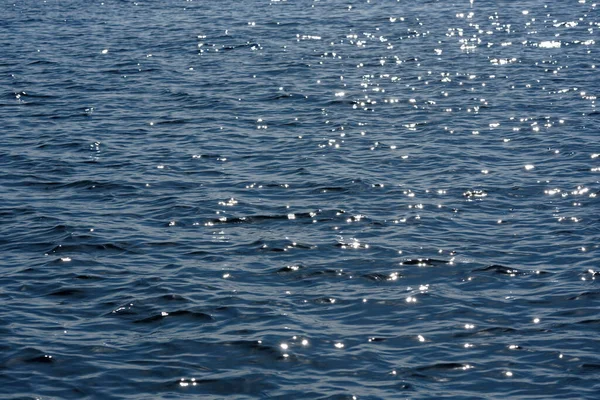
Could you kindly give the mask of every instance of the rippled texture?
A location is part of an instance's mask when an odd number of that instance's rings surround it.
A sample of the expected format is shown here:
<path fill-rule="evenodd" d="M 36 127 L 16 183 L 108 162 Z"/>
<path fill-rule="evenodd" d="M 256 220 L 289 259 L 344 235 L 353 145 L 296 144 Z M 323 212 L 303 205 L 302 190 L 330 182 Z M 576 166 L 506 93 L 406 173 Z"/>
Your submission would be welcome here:
<path fill-rule="evenodd" d="M 590 1 L 290 1 L 50 1 L 5 3 L 0 21 L 1 225 L 0 395 L 7 399 L 153 398 L 410 399 L 447 398 L 596 399 L 600 390 L 600 270 L 599 261 L 600 123 L 596 97 L 600 91 L 598 46 L 600 25 L 598 7 Z"/>

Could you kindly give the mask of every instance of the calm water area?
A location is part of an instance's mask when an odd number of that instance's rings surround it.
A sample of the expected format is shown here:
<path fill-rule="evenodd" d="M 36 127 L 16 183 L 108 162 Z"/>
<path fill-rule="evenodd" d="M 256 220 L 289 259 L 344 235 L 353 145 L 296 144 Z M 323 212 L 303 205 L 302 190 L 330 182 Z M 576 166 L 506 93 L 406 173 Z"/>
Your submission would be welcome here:
<path fill-rule="evenodd" d="M 508 399 L 600 399 L 600 90 L 600 6 L 589 0 L 413 0 L 103 0 L 0 0 L 0 396 L 4 399 Z"/>

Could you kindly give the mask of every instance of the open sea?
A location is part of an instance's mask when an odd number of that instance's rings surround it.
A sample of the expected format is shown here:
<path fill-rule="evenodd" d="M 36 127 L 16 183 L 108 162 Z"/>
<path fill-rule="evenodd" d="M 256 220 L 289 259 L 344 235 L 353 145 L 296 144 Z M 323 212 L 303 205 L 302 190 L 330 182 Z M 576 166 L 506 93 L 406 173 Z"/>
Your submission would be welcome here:
<path fill-rule="evenodd" d="M 139 0 L 0 0 L 0 398 L 5 399 L 478 399 L 600 399 L 600 85 L 600 6 L 593 0 Z"/>

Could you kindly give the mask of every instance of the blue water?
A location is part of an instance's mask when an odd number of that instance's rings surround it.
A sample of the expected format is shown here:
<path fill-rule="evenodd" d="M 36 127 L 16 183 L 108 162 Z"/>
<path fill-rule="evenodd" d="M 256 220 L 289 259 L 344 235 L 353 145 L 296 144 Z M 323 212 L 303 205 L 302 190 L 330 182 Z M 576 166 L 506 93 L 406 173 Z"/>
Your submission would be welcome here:
<path fill-rule="evenodd" d="M 600 114 L 596 97 L 600 92 L 600 11 L 593 1 L 407 1 L 375 0 L 119 1 L 50 0 L 1 2 L 0 28 L 0 398 L 9 399 L 273 398 L 278 399 L 596 399 L 600 390 Z"/>

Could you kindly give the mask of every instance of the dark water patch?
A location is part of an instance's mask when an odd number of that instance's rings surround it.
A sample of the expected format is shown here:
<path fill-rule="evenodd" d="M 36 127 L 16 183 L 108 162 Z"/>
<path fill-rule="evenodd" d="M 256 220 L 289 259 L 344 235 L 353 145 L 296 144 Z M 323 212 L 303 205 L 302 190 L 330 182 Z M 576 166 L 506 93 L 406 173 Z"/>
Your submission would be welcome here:
<path fill-rule="evenodd" d="M 176 294 L 168 294 L 161 296 L 160 299 L 166 302 L 189 302 L 190 300 L 183 296 Z"/>
<path fill-rule="evenodd" d="M 154 315 L 146 318 L 134 320 L 133 323 L 140 324 L 156 323 L 167 319 L 176 318 L 179 320 L 183 320 L 195 322 L 206 322 L 213 321 L 213 318 L 208 314 L 200 312 L 195 312 L 187 310 L 179 310 L 172 312 L 163 312 L 160 314 Z"/>
<path fill-rule="evenodd" d="M 389 274 L 379 273 L 370 273 L 362 275 L 362 277 L 368 280 L 376 282 L 384 282 L 389 281 L 387 282 L 395 281 L 398 279 L 402 278 L 403 276 L 395 272 L 393 272 Z"/>
<path fill-rule="evenodd" d="M 14 351 L 7 353 L 5 357 L 4 356 L 2 362 L 4 369 L 13 365 L 26 364 L 52 364 L 56 361 L 53 355 L 44 353 L 44 352 L 32 347 L 27 347 L 18 351 Z"/>
<path fill-rule="evenodd" d="M 134 186 L 110 182 L 102 182 L 87 180 L 80 180 L 82 181 L 68 182 L 54 182 L 32 181 L 22 181 L 18 183 L 20 185 L 37 189 L 53 191 L 53 190 L 72 189 L 99 190 L 97 191 L 136 191 L 140 189 Z M 69 146 L 79 148 L 80 144 L 74 144 Z M 47 145 L 39 145 L 43 148 Z"/>
<path fill-rule="evenodd" d="M 282 215 L 258 215 L 235 217 L 222 217 L 208 221 L 205 224 L 213 225 L 218 224 L 256 224 L 267 223 L 274 220 L 300 220 L 312 218 L 320 214 L 317 210 L 314 212 L 309 212 L 293 213 Z"/>
<path fill-rule="evenodd" d="M 345 193 L 350 191 L 351 189 L 346 187 L 328 186 L 323 186 L 325 187 L 320 187 L 313 189 L 313 192 L 318 193 L 330 193 L 328 192 L 335 193 Z"/>
<path fill-rule="evenodd" d="M 233 45 L 224 45 L 220 48 L 224 51 L 229 51 L 239 49 L 260 47 L 261 46 L 257 43 L 251 42 L 247 42 L 243 44 Z"/>
<path fill-rule="evenodd" d="M 387 338 L 377 337 L 370 337 L 368 340 L 368 342 L 372 342 L 375 343 L 380 342 L 384 342 L 388 339 Z"/>
<path fill-rule="evenodd" d="M 580 367 L 583 371 L 584 372 L 593 372 L 599 370 L 600 370 L 600 363 L 584 363 L 580 365 Z"/>
<path fill-rule="evenodd" d="M 52 356 L 48 355 L 41 355 L 39 356 L 33 357 L 26 360 L 23 360 L 27 363 L 33 363 L 50 364 L 54 362 L 54 358 Z"/>
<path fill-rule="evenodd" d="M 183 392 L 191 394 L 198 393 L 208 393 L 220 395 L 253 396 L 261 397 L 266 395 L 268 391 L 276 389 L 276 385 L 270 383 L 265 375 L 261 374 L 243 374 L 245 375 L 236 374 L 236 376 L 226 377 L 228 376 L 220 376 L 216 378 L 207 378 L 201 379 L 191 378 L 187 379 L 183 378 L 176 381 L 165 384 L 165 388 L 173 390 L 177 388 L 177 392 Z"/>
<path fill-rule="evenodd" d="M 46 252 L 48 254 L 56 254 L 58 255 L 63 254 L 92 253 L 96 254 L 101 253 L 115 253 L 119 254 L 128 253 L 137 253 L 132 248 L 132 246 L 128 243 L 123 243 L 117 244 L 113 243 L 91 244 L 79 243 L 81 244 L 62 244 L 54 246 L 52 249 Z"/>
<path fill-rule="evenodd" d="M 309 250 L 314 249 L 317 247 L 309 244 L 299 243 L 289 240 L 258 240 L 251 244 L 254 249 L 263 252 L 274 252 L 278 253 L 297 249 L 302 250 Z"/>
<path fill-rule="evenodd" d="M 185 124 L 191 122 L 191 120 L 181 119 L 170 119 L 168 120 L 160 120 L 153 123 L 156 125 L 172 125 Z"/>
<path fill-rule="evenodd" d="M 76 279 L 81 280 L 88 281 L 86 280 L 91 280 L 93 281 L 105 279 L 104 277 L 96 275 L 91 275 L 85 274 L 87 275 L 79 275 L 75 276 Z"/>
<path fill-rule="evenodd" d="M 307 268 L 301 265 L 288 265 L 278 269 L 276 272 L 279 273 L 283 274 L 294 273 L 299 271 L 305 268 Z"/>
<path fill-rule="evenodd" d="M 507 327 L 493 326 L 495 327 L 489 327 L 472 331 L 460 332 L 452 334 L 456 337 L 484 336 L 498 336 L 518 334 L 520 333 L 518 329 Z"/>
<path fill-rule="evenodd" d="M 401 262 L 400 265 L 416 266 L 421 267 L 434 267 L 446 265 L 451 264 L 451 262 L 446 260 L 427 258 L 418 258 L 414 259 L 408 259 Z"/>
<path fill-rule="evenodd" d="M 469 364 L 451 363 L 438 363 L 430 365 L 421 366 L 414 369 L 419 372 L 438 371 L 466 370 L 470 368 Z"/>
<path fill-rule="evenodd" d="M 600 291 L 588 291 L 580 293 L 576 296 L 569 297 L 568 300 L 573 301 L 592 301 L 600 299 Z"/>
<path fill-rule="evenodd" d="M 334 304 L 339 301 L 338 300 L 334 298 L 324 297 L 320 297 L 322 298 L 317 298 L 312 300 L 313 303 L 318 304 Z"/>
<path fill-rule="evenodd" d="M 600 324 L 600 319 L 586 319 L 588 320 L 584 320 L 577 322 L 580 324 L 589 325 L 593 325 Z"/>
<path fill-rule="evenodd" d="M 303 281 L 306 283 L 313 281 L 319 281 L 322 279 L 334 279 L 347 278 L 352 275 L 350 272 L 340 269 L 326 268 L 322 266 L 314 266 L 302 267 L 297 269 L 293 269 L 294 265 L 291 270 L 278 271 L 279 274 L 284 273 L 294 280 L 299 281 Z"/>
<path fill-rule="evenodd" d="M 75 288 L 71 288 L 67 287 L 68 288 L 64 288 L 50 292 L 48 295 L 58 297 L 81 298 L 85 296 L 86 296 L 86 291 L 82 289 Z"/>
<path fill-rule="evenodd" d="M 481 272 L 492 273 L 496 274 L 514 276 L 521 275 L 525 275 L 526 273 L 518 270 L 518 269 L 508 267 L 500 265 L 491 265 L 485 268 L 475 269 L 474 272 Z"/>

